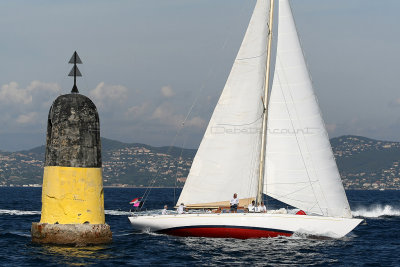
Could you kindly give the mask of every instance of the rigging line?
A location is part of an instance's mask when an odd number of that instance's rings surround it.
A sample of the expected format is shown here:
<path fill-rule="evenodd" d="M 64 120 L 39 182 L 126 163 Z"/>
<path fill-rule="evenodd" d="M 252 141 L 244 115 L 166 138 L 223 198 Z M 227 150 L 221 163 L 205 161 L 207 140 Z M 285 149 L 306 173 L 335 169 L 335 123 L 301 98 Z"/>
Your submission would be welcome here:
<path fill-rule="evenodd" d="M 143 202 L 142 207 L 143 207 L 152 189 L 152 188 L 157 180 L 158 177 L 161 169 L 161 163 L 163 159 L 160 158 L 157 162 L 156 165 L 159 166 L 159 167 L 154 175 L 152 180 L 150 181 L 149 185 L 142 196 L 142 200 Z M 173 141 L 168 148 L 167 153 L 171 158 L 172 156 L 170 153 L 172 148 L 175 143 L 178 132 L 173 140 Z M 168 171 L 170 168 L 170 164 L 168 164 Z M 140 209 L 141 211 L 141 208 Z"/>
<path fill-rule="evenodd" d="M 195 101 L 191 107 L 184 120 L 179 127 L 168 149 L 167 154 L 169 154 L 172 148 L 176 142 L 178 136 L 184 127 L 185 123 L 187 120 L 199 96 L 200 95 L 198 95 L 195 100 Z M 152 177 L 154 177 L 153 180 L 151 180 L 149 187 L 148 186 L 142 197 L 143 201 L 143 203 L 142 207 L 143 207 L 148 197 L 151 192 L 152 188 L 156 181 L 159 176 L 159 173 L 161 168 L 160 166 L 157 170 L 156 174 Z M 160 158 L 158 162 L 162 162 Z M 169 171 L 170 166 L 170 164 L 168 169 Z"/>
<path fill-rule="evenodd" d="M 144 193 L 142 197 L 143 201 L 143 203 L 142 207 L 143 207 L 155 183 L 156 182 L 160 172 L 161 168 L 161 163 L 163 159 L 160 158 L 157 162 L 157 164 L 155 165 L 159 166 L 159 167 L 156 172 L 156 174 L 152 177 L 154 177 L 151 181 L 149 185 Z M 182 128 L 182 125 L 176 134 L 172 142 L 168 148 L 167 153 L 171 158 L 173 156 L 170 154 L 173 147 L 176 141 L 176 139 Z M 168 164 L 168 171 L 170 168 L 170 164 Z"/>
<path fill-rule="evenodd" d="M 200 88 L 200 89 L 197 94 L 184 119 L 178 128 L 178 129 L 169 147 L 168 152 L 169 152 L 176 142 L 178 136 L 181 132 L 185 126 L 185 124 L 187 121 L 198 101 L 202 92 L 204 91 L 205 85 L 212 73 L 214 73 L 214 67 L 213 67 L 209 69 L 209 70 L 206 77 L 207 77 L 206 81 L 204 81 Z M 143 198 L 143 206 L 142 204 L 143 207 L 145 203 L 147 199 L 147 198 L 151 191 L 151 187 L 148 187 L 145 192 L 142 198 Z M 159 167 L 153 179 L 150 183 L 151 186 L 154 185 L 158 177 L 159 172 L 160 168 Z"/>
<path fill-rule="evenodd" d="M 235 62 L 236 61 L 240 61 L 245 60 L 255 59 L 259 58 L 263 56 L 268 52 L 266 51 L 265 51 L 261 54 L 256 56 L 244 58 L 236 58 Z"/>
<path fill-rule="evenodd" d="M 175 144 L 178 136 L 181 132 L 184 127 L 185 123 L 187 120 L 193 108 L 199 97 L 199 93 L 198 95 L 195 100 L 195 101 L 192 105 L 184 120 L 180 125 L 173 139 L 168 148 L 167 152 L 171 157 L 170 153 L 172 148 Z M 143 207 L 145 203 L 147 199 L 147 198 L 150 193 L 152 189 L 152 187 L 155 183 L 159 175 L 159 173 L 161 168 L 160 166 L 157 170 L 156 174 L 152 177 L 154 177 L 152 181 L 151 179 L 150 185 L 146 190 L 142 198 L 143 200 L 143 205 L 142 205 Z M 159 158 L 158 163 L 162 161 Z M 168 169 L 169 170 L 170 168 L 170 164 Z M 203 86 L 202 86 L 203 88 L 205 87 Z"/>
<path fill-rule="evenodd" d="M 178 173 L 179 161 L 182 161 L 183 160 L 182 155 L 183 155 L 183 151 L 185 147 L 187 139 L 188 138 L 185 138 L 182 146 L 181 152 L 176 165 L 175 181 L 174 192 L 174 203 L 176 203 L 176 193 L 177 183 Z"/>
<path fill-rule="evenodd" d="M 249 183 L 247 195 L 249 196 L 253 195 L 250 193 L 254 192 L 254 189 L 257 189 L 257 182 L 258 174 L 257 167 L 259 163 L 258 162 L 259 155 L 255 153 L 252 153 L 252 156 L 250 161 L 250 165 L 255 167 L 250 169 L 254 170 L 252 171 L 254 172 L 249 172 L 248 177 L 252 178 L 248 180 L 252 181 Z M 260 146 L 261 138 L 255 138 L 253 142 L 253 152 L 257 150 Z M 261 116 L 260 119 L 262 118 Z"/>
<path fill-rule="evenodd" d="M 301 203 L 308 204 L 306 203 L 310 203 L 304 200 L 299 200 L 295 198 L 289 197 L 290 196 L 286 197 L 286 199 L 291 200 L 293 200 Z M 269 195 L 270 197 L 280 199 L 278 198 L 283 197 L 282 195 L 269 193 Z M 318 207 L 321 213 L 324 214 L 321 208 L 319 207 Z M 317 202 L 313 202 L 316 203 L 314 206 L 317 205 Z M 288 195 L 283 195 L 286 196 Z"/>
<path fill-rule="evenodd" d="M 308 178 L 311 185 L 312 190 L 315 199 L 318 204 L 318 206 L 322 213 L 322 209 L 319 205 L 317 197 L 311 182 L 310 174 L 308 169 L 302 152 L 297 134 L 295 132 L 294 136 L 295 136 L 298 147 L 307 175 Z M 286 110 L 287 110 L 291 125 L 294 131 L 294 127 L 293 120 L 291 116 L 284 92 L 281 81 L 280 77 L 279 72 L 275 72 L 282 92 L 283 99 L 284 98 Z M 294 104 L 293 97 L 291 93 L 290 87 L 288 85 L 288 90 L 287 90 L 292 100 L 293 106 L 295 110 L 296 108 Z M 280 64 L 283 66 L 283 64 L 281 60 L 279 55 L 276 56 L 276 57 Z M 286 77 L 286 73 L 284 72 L 284 68 L 281 68 L 283 73 L 284 79 L 288 80 Z"/>
<path fill-rule="evenodd" d="M 244 124 L 235 124 L 223 123 L 217 124 L 215 125 L 222 126 L 235 126 L 233 127 L 247 126 L 257 123 L 258 121 L 262 119 L 263 115 L 262 113 L 256 120 L 250 123 Z"/>
<path fill-rule="evenodd" d="M 295 28 L 298 38 L 300 45 L 300 46 L 304 61 L 307 67 L 307 73 L 309 77 L 312 86 L 313 86 L 313 82 L 311 74 L 309 70 L 307 61 L 306 60 L 305 54 L 302 48 L 302 44 L 300 36 L 297 31 L 297 28 Z M 329 149 L 331 153 L 333 156 L 335 164 L 335 168 L 338 174 L 339 174 L 339 178 L 340 182 L 342 185 L 340 189 L 345 196 L 346 196 L 346 195 L 341 178 L 334 155 L 331 144 L 330 146 L 329 144 Z M 313 94 L 314 98 L 317 103 L 317 106 L 318 112 L 321 118 L 322 118 L 322 113 L 320 107 L 318 103 L 318 100 L 315 94 Z M 325 121 L 322 119 L 324 134 L 329 141 L 329 136 L 326 130 L 326 128 Z M 346 204 L 343 205 L 345 205 L 344 209 L 347 210 L 351 211 L 349 203 L 346 197 L 347 206 Z M 324 198 L 327 203 L 325 195 L 323 191 L 322 192 Z M 292 15 L 294 21 L 295 23 L 295 19 Z"/>
<path fill-rule="evenodd" d="M 312 186 L 313 183 L 315 183 L 317 182 L 312 182 L 312 183 L 308 184 L 310 185 L 304 186 L 296 190 L 283 195 L 279 195 L 282 197 L 287 197 L 291 195 L 301 191 L 311 186 Z M 296 200 L 295 198 L 294 200 Z"/>
<path fill-rule="evenodd" d="M 203 82 L 198 93 L 188 111 L 183 122 L 181 123 L 183 124 L 186 122 L 192 112 L 192 111 L 194 107 L 197 103 L 200 96 L 204 90 L 205 86 L 206 88 L 206 83 L 211 77 L 215 77 L 215 72 L 214 73 L 215 65 L 213 65 L 209 70 L 206 76 L 206 78 Z M 226 50 L 226 46 L 228 42 L 228 40 L 232 38 L 231 34 L 232 36 L 233 31 L 224 31 L 228 33 L 222 45 L 223 46 L 220 46 L 219 50 L 222 51 Z M 245 15 L 244 14 L 245 9 L 243 8 L 241 8 L 241 16 Z M 246 2 L 243 2 L 243 6 L 244 4 Z M 213 76 L 210 75 L 214 74 Z"/>
<path fill-rule="evenodd" d="M 302 182 L 288 183 L 290 182 L 282 183 L 277 182 L 275 183 L 267 183 L 267 185 L 292 185 L 299 184 L 303 184 L 308 183 L 306 184 L 310 183 L 307 181 L 306 182 Z M 314 183 L 317 182 L 319 181 L 317 181 L 310 181 Z"/>
<path fill-rule="evenodd" d="M 200 96 L 204 90 L 206 83 L 210 78 L 213 73 L 215 77 L 215 73 L 214 70 L 215 66 L 212 66 L 209 70 L 206 77 L 205 81 L 203 81 L 202 85 L 198 91 L 197 95 L 191 105 L 183 121 L 179 127 L 173 140 L 170 146 L 169 147 L 168 151 L 170 151 L 172 146 L 175 144 L 176 140 L 177 137 L 184 127 L 186 122 L 191 114 L 193 110 L 193 109 L 197 103 Z M 225 40 L 220 48 L 220 51 L 224 51 L 226 49 L 226 45 L 231 37 L 232 36 L 227 35 L 225 39 Z M 147 198 L 151 191 L 151 188 L 148 187 L 145 192 L 143 196 L 143 206 L 147 199 Z M 154 176 L 154 179 L 149 184 L 154 185 L 158 176 L 160 168 L 159 168 Z M 241 8 L 242 14 L 241 12 L 242 16 L 243 16 L 245 8 Z M 230 32 L 230 35 L 232 35 L 233 32 Z M 243 2 L 244 6 L 245 2 Z M 224 31 L 228 32 L 229 34 L 229 31 Z"/>
<path fill-rule="evenodd" d="M 308 207 L 308 211 L 312 210 L 316 205 L 316 203 L 313 204 L 315 205 L 312 205 L 309 209 Z M 323 211 L 322 214 L 324 214 Z M 328 212 L 327 213 L 328 215 Z"/>
<path fill-rule="evenodd" d="M 197 94 L 184 119 L 181 125 L 183 129 L 183 127 L 191 114 L 193 109 L 196 105 L 201 94 L 206 86 L 206 82 L 203 82 L 200 88 L 200 89 Z M 213 72 L 214 74 L 214 67 L 213 67 L 211 68 L 210 68 L 206 76 L 207 78 L 208 80 L 209 78 Z"/>
<path fill-rule="evenodd" d="M 318 102 L 318 100 L 313 89 L 313 84 L 311 75 L 309 71 L 308 64 L 307 65 L 305 54 L 302 47 L 301 39 L 296 27 L 294 27 L 295 29 L 296 34 L 298 38 L 301 54 L 302 52 L 302 57 L 306 66 L 307 73 L 310 80 L 312 92 L 317 105 L 318 112 L 320 116 L 323 126 L 323 130 L 325 135 L 329 142 L 329 136 L 327 134 L 324 120 L 322 119 L 322 115 Z M 329 208 L 329 205 L 325 195 L 325 193 L 322 189 L 321 191 L 326 204 Z M 331 152 L 331 155 L 333 155 L 332 146 L 331 148 L 330 142 L 329 144 L 329 148 Z M 292 18 L 295 26 L 296 25 L 297 25 L 294 17 L 292 14 Z M 291 6 L 289 3 L 290 12 L 293 14 L 293 11 Z M 345 196 L 345 194 L 344 187 L 342 185 L 342 191 Z M 314 162 L 312 157 L 311 156 L 311 161 L 314 166 L 315 166 Z M 339 173 L 339 172 L 337 168 L 336 161 L 335 162 L 337 173 Z M 350 209 L 349 205 L 347 200 L 347 204 L 349 211 Z M 309 151 L 308 146 L 306 146 L 308 151 Z M 340 178 L 340 174 L 339 174 L 339 178 Z M 322 188 L 321 183 L 320 186 Z M 317 178 L 319 181 L 318 177 Z"/>

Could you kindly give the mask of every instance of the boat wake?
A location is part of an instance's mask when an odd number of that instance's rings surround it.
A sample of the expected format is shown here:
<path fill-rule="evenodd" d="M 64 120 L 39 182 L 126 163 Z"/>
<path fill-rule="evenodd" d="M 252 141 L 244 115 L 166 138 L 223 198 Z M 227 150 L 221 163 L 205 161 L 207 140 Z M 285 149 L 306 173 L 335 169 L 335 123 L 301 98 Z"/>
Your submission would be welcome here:
<path fill-rule="evenodd" d="M 400 216 L 400 209 L 398 208 L 393 207 L 390 205 L 372 205 L 374 206 L 366 207 L 361 207 L 352 212 L 352 215 L 355 217 L 376 218 L 386 216 Z"/>
<path fill-rule="evenodd" d="M 41 211 L 32 211 L 16 210 L 8 210 L 0 209 L 0 215 L 40 215 L 41 213 Z"/>

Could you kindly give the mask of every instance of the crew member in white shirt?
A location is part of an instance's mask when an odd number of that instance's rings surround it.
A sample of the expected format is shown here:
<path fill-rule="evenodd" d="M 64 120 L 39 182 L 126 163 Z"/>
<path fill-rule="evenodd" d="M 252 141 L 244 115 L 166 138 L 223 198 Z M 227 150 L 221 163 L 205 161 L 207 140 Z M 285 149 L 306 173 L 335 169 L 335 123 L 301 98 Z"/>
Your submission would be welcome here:
<path fill-rule="evenodd" d="M 238 194 L 234 193 L 233 197 L 230 201 L 230 211 L 234 213 L 238 212 L 237 211 L 237 210 L 239 203 L 239 198 L 238 200 L 237 195 Z"/>
<path fill-rule="evenodd" d="M 181 203 L 177 209 L 177 213 L 179 214 L 183 214 L 185 210 L 186 206 L 185 208 L 184 203 Z"/>
<path fill-rule="evenodd" d="M 248 212 L 256 212 L 256 210 L 255 201 L 253 200 L 251 204 L 248 205 Z"/>
<path fill-rule="evenodd" d="M 167 215 L 168 214 L 167 209 L 168 208 L 167 205 L 165 205 L 163 210 L 162 211 L 162 215 Z"/>
<path fill-rule="evenodd" d="M 267 212 L 266 205 L 265 207 L 264 202 L 260 202 L 262 203 L 257 207 L 258 211 L 258 212 L 265 213 Z"/>

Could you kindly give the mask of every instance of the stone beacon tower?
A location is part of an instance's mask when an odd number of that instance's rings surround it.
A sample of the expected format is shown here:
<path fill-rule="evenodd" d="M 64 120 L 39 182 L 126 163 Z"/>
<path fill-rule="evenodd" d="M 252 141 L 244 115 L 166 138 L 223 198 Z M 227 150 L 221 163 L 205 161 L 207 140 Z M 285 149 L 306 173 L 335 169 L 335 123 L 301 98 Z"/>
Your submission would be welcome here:
<path fill-rule="evenodd" d="M 99 116 L 95 104 L 88 98 L 80 94 L 76 85 L 76 76 L 82 76 L 76 65 L 82 63 L 77 53 L 75 51 L 70 61 L 74 65 L 69 75 L 74 77 L 74 85 L 70 94 L 61 95 L 53 103 L 49 111 L 46 142 L 46 151 L 43 180 L 42 195 L 42 210 L 40 223 L 32 223 L 31 233 L 33 242 L 40 243 L 71 245 L 84 245 L 108 243 L 112 241 L 112 234 L 109 226 L 105 222 L 103 185 L 102 180 L 102 165 Z"/>

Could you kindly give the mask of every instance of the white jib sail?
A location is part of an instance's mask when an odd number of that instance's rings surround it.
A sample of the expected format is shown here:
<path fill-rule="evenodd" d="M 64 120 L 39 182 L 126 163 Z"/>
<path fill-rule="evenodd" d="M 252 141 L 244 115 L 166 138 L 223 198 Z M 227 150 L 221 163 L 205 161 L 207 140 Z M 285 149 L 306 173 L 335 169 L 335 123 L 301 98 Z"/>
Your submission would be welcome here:
<path fill-rule="evenodd" d="M 266 48 L 268 33 L 268 15 L 270 0 L 258 0 L 256 5 L 243 41 L 225 86 L 211 118 L 194 160 L 189 174 L 178 202 L 187 205 L 226 205 L 232 197 L 233 193 L 237 193 L 240 200 L 239 205 L 247 205 L 249 199 L 255 199 L 257 188 L 257 181 L 260 147 L 260 134 L 262 114 L 262 100 L 265 78 Z"/>
<path fill-rule="evenodd" d="M 339 217 L 351 217 L 351 212 L 331 148 L 329 140 L 313 89 L 301 48 L 291 10 L 288 0 L 279 0 L 278 38 L 275 70 L 269 105 L 267 137 L 266 169 L 264 183 L 264 193 L 283 202 L 311 213 Z"/>

